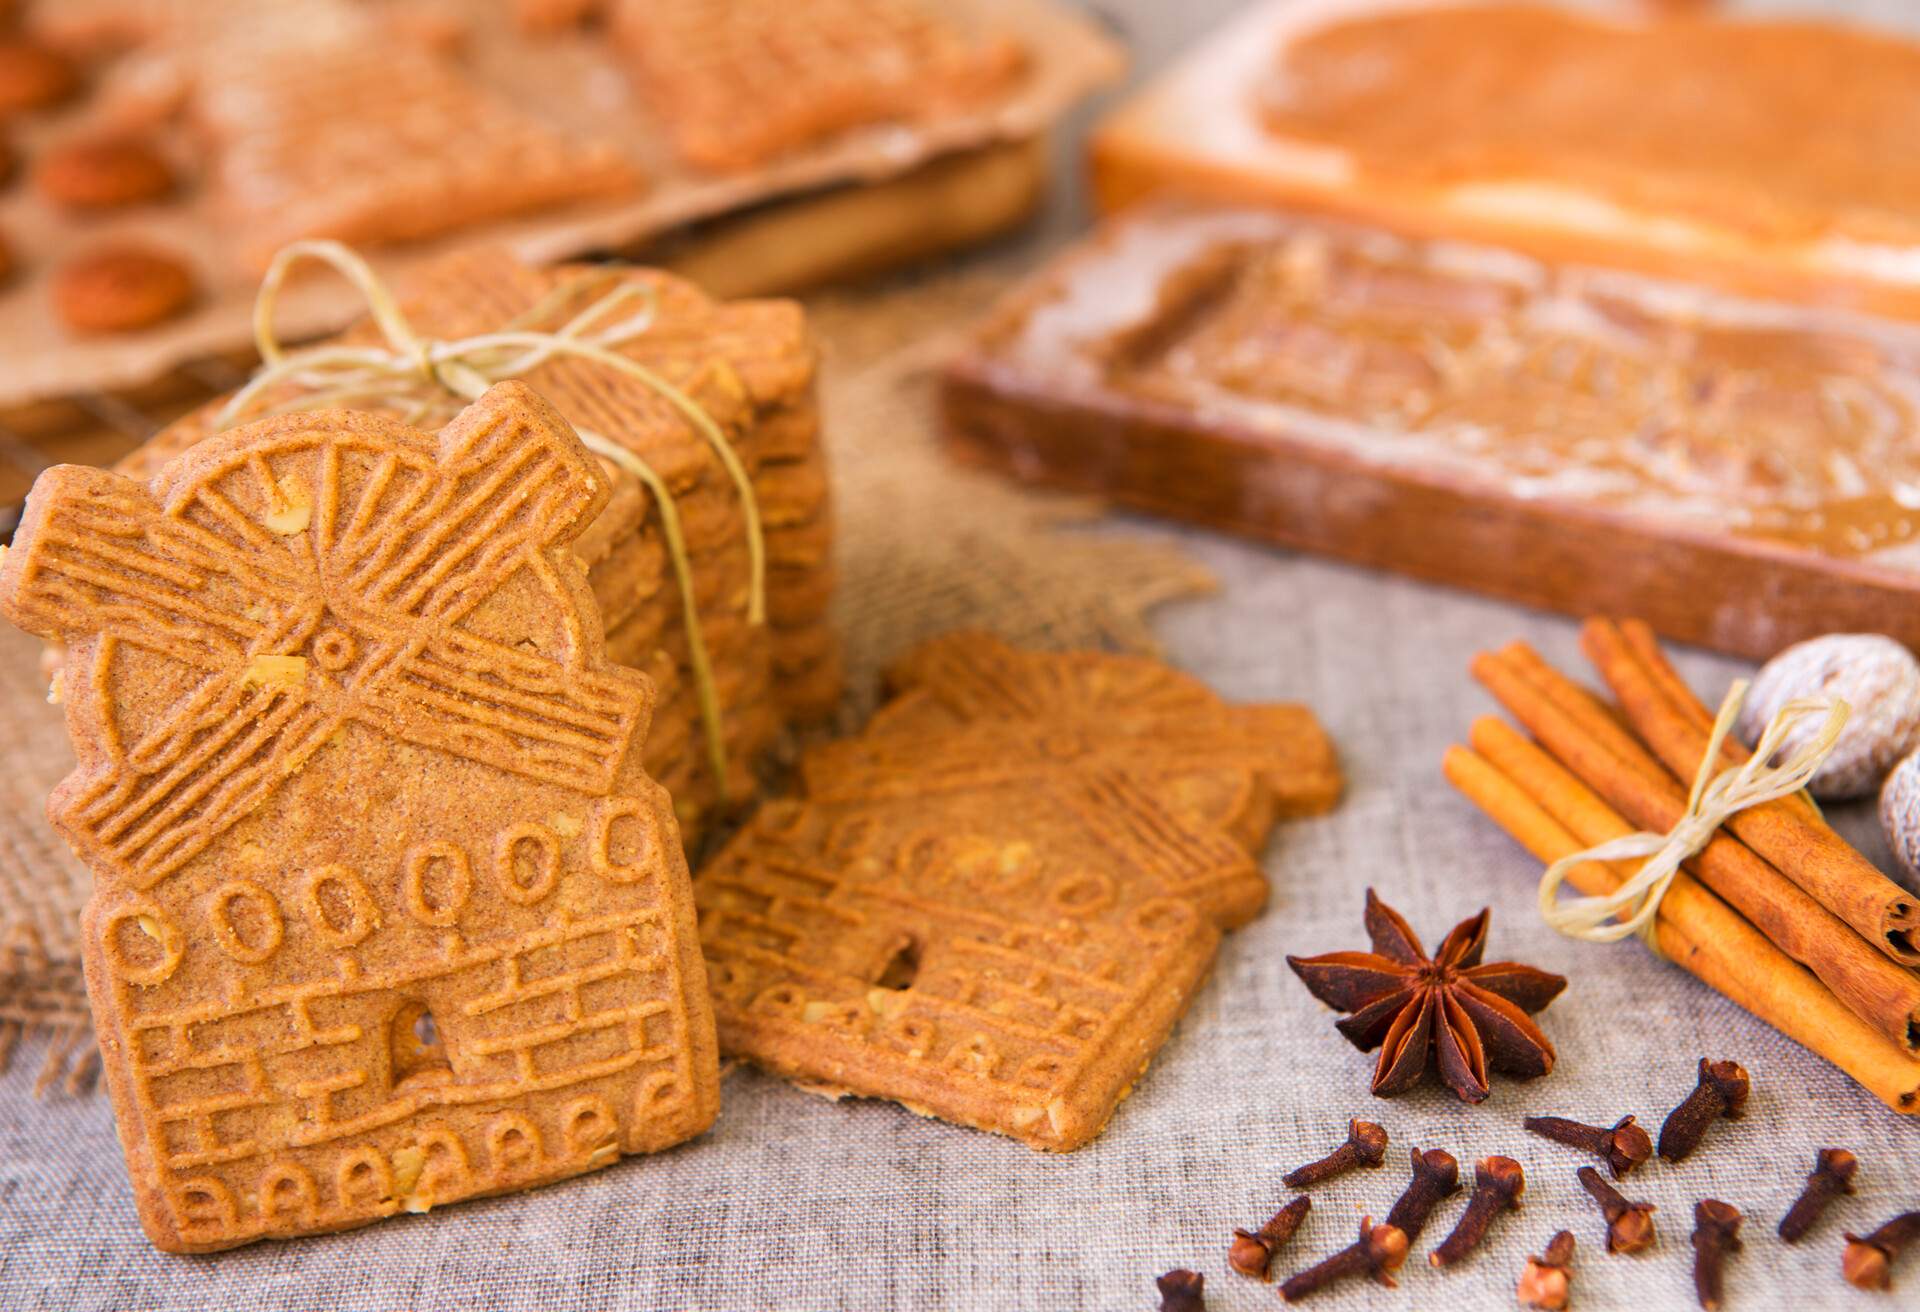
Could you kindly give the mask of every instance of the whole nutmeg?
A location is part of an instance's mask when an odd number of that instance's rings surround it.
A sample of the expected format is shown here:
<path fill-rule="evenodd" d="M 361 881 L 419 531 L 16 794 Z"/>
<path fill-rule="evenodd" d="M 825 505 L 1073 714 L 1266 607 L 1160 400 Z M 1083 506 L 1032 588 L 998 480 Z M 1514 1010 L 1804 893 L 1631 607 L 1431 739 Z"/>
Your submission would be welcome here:
<path fill-rule="evenodd" d="M 1915 752 L 1904 759 L 1887 778 L 1880 793 L 1879 814 L 1888 844 L 1901 867 L 1911 879 L 1920 880 L 1920 752 Z"/>
<path fill-rule="evenodd" d="M 1811 780 L 1810 790 L 1818 799 L 1839 800 L 1871 795 L 1899 761 L 1920 744 L 1920 662 L 1900 643 L 1878 634 L 1832 634 L 1793 645 L 1773 658 L 1755 676 L 1737 725 L 1741 739 L 1755 744 L 1775 714 L 1792 699 L 1808 697 L 1836 697 L 1847 701 L 1852 712 L 1832 751 Z M 1819 733 L 1820 723 L 1810 718 L 1785 739 L 1782 751 L 1789 754 Z"/>

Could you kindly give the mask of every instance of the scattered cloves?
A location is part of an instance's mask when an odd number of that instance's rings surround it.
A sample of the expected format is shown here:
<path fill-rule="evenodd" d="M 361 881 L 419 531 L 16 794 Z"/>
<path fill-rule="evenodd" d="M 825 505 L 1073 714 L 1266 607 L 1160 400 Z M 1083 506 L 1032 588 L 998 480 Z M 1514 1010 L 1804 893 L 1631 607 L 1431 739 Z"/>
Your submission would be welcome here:
<path fill-rule="evenodd" d="M 1568 1306 L 1572 1276 L 1571 1263 L 1576 1240 L 1571 1232 L 1562 1230 L 1552 1237 L 1543 1255 L 1529 1258 L 1516 1286 L 1516 1297 L 1523 1306 L 1559 1312 Z"/>
<path fill-rule="evenodd" d="M 1652 1141 L 1646 1130 L 1635 1123 L 1635 1117 L 1628 1114 L 1609 1128 L 1589 1125 L 1560 1117 L 1527 1117 L 1523 1123 L 1526 1129 L 1543 1137 L 1587 1151 L 1608 1164 L 1615 1179 L 1622 1178 L 1648 1159 L 1653 1150 Z"/>
<path fill-rule="evenodd" d="M 1410 1245 L 1416 1242 L 1437 1204 L 1459 1191 L 1458 1163 L 1452 1154 L 1440 1149 L 1420 1150 L 1412 1149 L 1412 1177 L 1407 1187 L 1388 1214 L 1387 1223 L 1404 1231 Z"/>
<path fill-rule="evenodd" d="M 1724 1288 L 1724 1268 L 1727 1257 L 1743 1247 L 1737 1235 L 1743 1217 L 1736 1208 L 1722 1201 L 1708 1198 L 1695 1205 L 1695 1228 L 1692 1235 L 1692 1243 L 1695 1250 L 1694 1277 L 1698 1303 L 1709 1312 L 1713 1312 L 1721 1306 Z"/>
<path fill-rule="evenodd" d="M 1629 1201 L 1608 1183 L 1594 1167 L 1581 1167 L 1576 1174 L 1582 1186 L 1600 1205 L 1608 1225 L 1606 1250 L 1611 1253 L 1635 1253 L 1651 1247 L 1655 1241 L 1655 1230 L 1651 1215 L 1657 1208 L 1651 1203 Z"/>
<path fill-rule="evenodd" d="M 1667 1118 L 1661 1129 L 1658 1148 L 1660 1157 L 1676 1164 L 1696 1150 L 1711 1123 L 1723 1116 L 1735 1120 L 1742 1115 L 1750 1088 L 1749 1074 L 1736 1062 L 1730 1060 L 1714 1061 L 1702 1057 L 1699 1061 L 1697 1086 Z"/>
<path fill-rule="evenodd" d="M 1857 1157 L 1850 1151 L 1838 1148 L 1826 1148 L 1818 1151 L 1813 1171 L 1809 1174 L 1805 1188 L 1778 1225 L 1778 1233 L 1785 1242 L 1793 1243 L 1804 1237 L 1817 1222 L 1834 1197 L 1853 1193 L 1852 1178 L 1858 1167 Z"/>
<path fill-rule="evenodd" d="M 1362 1217 L 1357 1242 L 1290 1278 L 1281 1285 L 1280 1294 L 1288 1302 L 1297 1301 L 1341 1279 L 1363 1274 L 1388 1287 L 1397 1286 L 1392 1275 L 1404 1262 L 1409 1246 L 1406 1234 L 1391 1224 L 1372 1225 L 1370 1217 Z"/>
<path fill-rule="evenodd" d="M 1503 1156 L 1490 1156 L 1477 1163 L 1475 1190 L 1453 1232 L 1429 1254 L 1429 1263 L 1437 1268 L 1452 1265 L 1464 1258 L 1481 1242 L 1495 1217 L 1502 1212 L 1516 1206 L 1525 1188 L 1523 1167 L 1516 1160 Z"/>
<path fill-rule="evenodd" d="M 1311 1209 L 1311 1198 L 1302 1194 L 1276 1212 L 1256 1233 L 1236 1228 L 1229 1254 L 1230 1267 L 1239 1274 L 1264 1281 L 1269 1278 L 1269 1268 L 1274 1252 L 1291 1239 Z"/>
<path fill-rule="evenodd" d="M 1297 1168 L 1283 1177 L 1283 1183 L 1291 1188 L 1303 1188 L 1325 1181 L 1356 1167 L 1376 1168 L 1382 1164 L 1388 1140 L 1387 1132 L 1380 1125 L 1356 1119 L 1350 1119 L 1348 1140 L 1323 1158 Z"/>
<path fill-rule="evenodd" d="M 1176 1269 L 1157 1277 L 1156 1286 L 1161 1296 L 1160 1312 L 1205 1312 L 1204 1287 L 1204 1275 L 1190 1270 Z"/>
<path fill-rule="evenodd" d="M 1920 1211 L 1910 1211 L 1897 1216 L 1866 1236 L 1846 1234 L 1847 1244 L 1842 1260 L 1842 1274 L 1847 1281 L 1859 1288 L 1887 1290 L 1891 1283 L 1891 1265 L 1905 1247 L 1920 1237 Z"/>

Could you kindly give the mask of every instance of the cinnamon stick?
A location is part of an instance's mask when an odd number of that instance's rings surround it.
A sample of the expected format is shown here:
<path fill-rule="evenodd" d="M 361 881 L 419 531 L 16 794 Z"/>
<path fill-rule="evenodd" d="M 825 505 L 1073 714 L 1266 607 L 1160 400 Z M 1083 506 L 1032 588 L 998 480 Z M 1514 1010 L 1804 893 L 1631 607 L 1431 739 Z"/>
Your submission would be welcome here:
<path fill-rule="evenodd" d="M 1702 702 L 1671 663 L 1651 627 L 1642 620 L 1630 619 L 1619 622 L 1622 635 L 1637 655 L 1656 688 L 1698 731 L 1710 738 L 1716 719 L 1715 713 Z M 1735 768 L 1751 758 L 1751 750 L 1732 733 L 1723 738 L 1722 757 L 1724 764 Z M 1817 820 L 1820 816 L 1819 808 L 1804 790 L 1786 799 L 1803 808 Z"/>
<path fill-rule="evenodd" d="M 1683 873 L 1675 878 L 1654 919 L 1655 940 L 1662 954 L 1778 1031 L 1828 1060 L 1896 1111 L 1920 1113 L 1920 1063 L 1866 1024 L 1806 970 L 1796 964 L 1716 896 Z M 1609 809 L 1546 754 L 1515 734 L 1525 754 L 1517 760 L 1526 782 L 1520 782 L 1483 757 L 1458 745 L 1447 750 L 1443 770 L 1455 787 L 1541 861 L 1551 863 L 1591 845 L 1562 824 L 1538 799 L 1546 793 L 1564 813 Z M 1586 895 L 1606 895 L 1618 888 L 1622 875 L 1608 864 L 1588 860 L 1572 868 L 1568 881 Z"/>
<path fill-rule="evenodd" d="M 1697 730 L 1710 736 L 1716 718 L 1714 713 L 1695 695 L 1661 648 L 1651 628 L 1641 621 L 1629 619 L 1620 623 L 1621 635 L 1638 656 L 1649 677 L 1660 692 Z M 1724 755 L 1735 764 L 1744 763 L 1751 751 L 1730 734 L 1725 741 Z"/>
<path fill-rule="evenodd" d="M 1600 746 L 1648 780 L 1665 788 L 1673 782 L 1667 767 L 1638 741 L 1614 712 L 1595 693 L 1559 672 L 1525 641 L 1513 641 L 1500 650 L 1499 657 L 1536 687 L 1543 696 L 1569 717 Z"/>
<path fill-rule="evenodd" d="M 1920 1052 L 1920 977 L 1888 960 L 1847 925 L 1749 849 L 1722 832 L 1685 866 L 1787 955 L 1808 968 L 1849 1008 L 1902 1049 Z M 1580 688 L 1543 662 L 1532 667 L 1504 653 L 1476 656 L 1472 672 L 1542 745 L 1610 808 L 1618 822 L 1609 829 L 1593 823 L 1574 830 L 1590 846 L 1638 829 L 1666 833 L 1684 816 L 1688 799 L 1678 782 L 1663 772 L 1656 777 L 1617 754 L 1622 739 L 1637 752 L 1639 746 Z"/>
<path fill-rule="evenodd" d="M 1890 880 L 1825 823 L 1797 804 L 1780 799 L 1737 812 L 1725 824 L 1741 841 L 1890 958 L 1906 966 L 1920 966 L 1920 900 Z M 1582 644 L 1637 733 L 1676 776 L 1691 779 L 1708 747 L 1709 734 L 1699 729 L 1685 708 L 1673 705 L 1616 623 L 1596 617 L 1583 625 Z"/>

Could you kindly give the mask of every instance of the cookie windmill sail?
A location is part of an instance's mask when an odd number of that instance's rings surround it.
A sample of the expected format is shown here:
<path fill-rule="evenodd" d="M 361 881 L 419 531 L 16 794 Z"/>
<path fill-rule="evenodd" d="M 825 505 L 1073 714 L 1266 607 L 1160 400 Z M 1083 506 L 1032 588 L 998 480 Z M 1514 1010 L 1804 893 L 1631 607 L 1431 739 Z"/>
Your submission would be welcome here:
<path fill-rule="evenodd" d="M 680 847 L 665 795 L 638 764 L 653 693 L 646 678 L 607 663 L 589 593 L 565 546 L 605 504 L 603 480 L 565 422 L 522 384 L 501 384 L 434 436 L 373 415 L 327 412 L 278 418 L 208 441 L 166 467 L 150 488 L 102 471 L 62 467 L 43 477 L 0 573 L 0 609 L 32 633 L 66 641 L 65 689 L 80 767 L 54 795 L 52 817 L 97 877 L 86 917 L 86 966 L 106 1066 L 147 1230 L 162 1247 L 192 1250 L 358 1224 L 392 1212 L 553 1179 L 697 1134 L 715 1114 L 715 1058 Z"/>

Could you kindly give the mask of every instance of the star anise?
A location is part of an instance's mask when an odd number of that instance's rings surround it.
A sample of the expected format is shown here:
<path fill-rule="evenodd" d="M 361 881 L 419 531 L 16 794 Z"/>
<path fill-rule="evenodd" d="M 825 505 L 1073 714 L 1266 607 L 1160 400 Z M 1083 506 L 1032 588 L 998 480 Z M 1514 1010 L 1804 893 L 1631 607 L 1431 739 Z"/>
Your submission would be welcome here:
<path fill-rule="evenodd" d="M 1455 927 L 1430 959 L 1407 921 L 1368 890 L 1365 920 L 1373 951 L 1347 951 L 1287 960 L 1316 998 L 1347 1015 L 1336 1028 L 1363 1052 L 1381 1048 L 1370 1089 L 1380 1097 L 1401 1093 L 1417 1084 L 1430 1064 L 1436 1067 L 1441 1080 L 1462 1100 L 1475 1104 L 1489 1096 L 1489 1070 L 1525 1079 L 1550 1072 L 1557 1056 L 1551 1042 L 1529 1016 L 1548 1005 L 1566 987 L 1566 978 L 1513 962 L 1481 963 L 1490 920 L 1487 908 Z"/>

